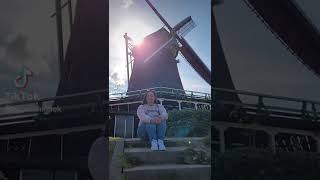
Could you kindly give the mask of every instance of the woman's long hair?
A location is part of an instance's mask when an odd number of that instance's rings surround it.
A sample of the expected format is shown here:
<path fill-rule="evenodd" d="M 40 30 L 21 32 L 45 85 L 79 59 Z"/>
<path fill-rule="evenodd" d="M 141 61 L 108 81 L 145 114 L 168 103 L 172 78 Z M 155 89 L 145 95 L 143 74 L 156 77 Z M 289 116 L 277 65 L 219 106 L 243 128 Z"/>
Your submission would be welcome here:
<path fill-rule="evenodd" d="M 148 93 L 151 93 L 149 92 L 153 93 L 154 97 L 155 97 L 154 104 L 158 104 L 156 103 L 158 102 L 156 92 L 153 90 L 147 90 L 147 91 L 144 96 L 143 101 L 142 105 L 143 104 L 147 104 L 147 100 L 146 100 Z"/>

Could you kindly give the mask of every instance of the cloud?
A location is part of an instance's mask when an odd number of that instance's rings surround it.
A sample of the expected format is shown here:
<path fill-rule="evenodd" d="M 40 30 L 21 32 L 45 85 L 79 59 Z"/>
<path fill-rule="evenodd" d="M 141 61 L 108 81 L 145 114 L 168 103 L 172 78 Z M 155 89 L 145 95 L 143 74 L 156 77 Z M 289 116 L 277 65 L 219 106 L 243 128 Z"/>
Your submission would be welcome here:
<path fill-rule="evenodd" d="M 122 0 L 121 7 L 126 8 L 128 8 L 134 3 L 133 0 Z"/>
<path fill-rule="evenodd" d="M 7 38 L 7 42 L 6 46 L 7 50 L 7 55 L 10 56 L 16 60 L 17 59 L 21 60 L 24 59 L 29 58 L 31 55 L 27 47 L 27 37 L 21 34 L 9 34 Z"/>
<path fill-rule="evenodd" d="M 4 89 L 0 90 L 0 94 L 3 94 L 5 90 L 10 89 L 13 85 L 13 81 L 16 76 L 23 67 L 28 67 L 35 75 L 32 77 L 31 86 L 28 87 L 33 91 L 36 91 L 39 96 L 45 97 L 54 95 L 57 84 L 57 77 L 56 72 L 58 72 L 57 62 L 55 54 L 49 50 L 41 51 L 34 47 L 32 49 L 31 47 L 29 39 L 26 35 L 19 33 L 4 31 L 0 32 L 0 78 L 1 82 Z"/>
<path fill-rule="evenodd" d="M 0 60 L 4 58 L 6 54 L 6 49 L 5 48 L 0 46 Z"/>
<path fill-rule="evenodd" d="M 6 66 L 12 70 L 16 71 L 21 68 L 21 64 L 25 64 L 26 61 L 31 57 L 31 53 L 28 51 L 27 44 L 27 39 L 25 35 L 13 33 L 3 32 L 1 33 L 0 34 L 0 60 L 1 66 Z"/>
<path fill-rule="evenodd" d="M 112 72 L 114 73 L 109 74 L 109 91 L 111 94 L 116 93 L 125 92 L 127 90 L 126 87 L 127 83 L 124 77 L 120 77 L 122 76 L 118 73 L 116 72 Z"/>
<path fill-rule="evenodd" d="M 40 1 L 42 2 L 21 2 L 14 0 L 13 1 L 1 2 L 0 9 L 0 80 L 1 84 L 0 93 L 0 97 L 6 97 L 6 92 L 15 90 L 14 80 L 23 66 L 27 67 L 33 71 L 34 75 L 31 79 L 28 91 L 37 93 L 41 97 L 50 97 L 55 95 L 59 78 L 59 67 L 57 55 L 57 50 L 55 28 L 55 22 L 50 17 L 51 12 L 47 11 L 53 6 L 50 2 Z M 69 38 L 68 34 L 64 34 L 65 42 L 68 42 Z"/>
<path fill-rule="evenodd" d="M 117 72 L 113 72 L 110 76 L 110 72 L 109 75 L 109 82 L 108 80 L 109 85 L 109 89 L 118 89 L 122 87 L 122 88 L 124 87 L 126 83 L 124 83 L 124 80 L 120 80 L 119 76 Z M 118 77 L 115 77 L 116 76 Z"/>
<path fill-rule="evenodd" d="M 114 72 L 116 73 L 112 73 L 109 77 L 109 80 L 116 85 L 121 86 L 125 85 L 125 80 L 123 78 L 119 77 L 118 73 Z"/>
<path fill-rule="evenodd" d="M 46 72 L 50 72 L 50 69 L 47 61 L 44 61 L 43 56 L 36 52 L 36 50 L 30 49 L 28 46 L 28 39 L 24 34 L 12 33 L 4 33 L 0 34 L 0 62 L 5 64 L 9 66 L 10 68 L 14 70 L 18 70 L 24 65 L 30 67 L 35 73 Z"/>

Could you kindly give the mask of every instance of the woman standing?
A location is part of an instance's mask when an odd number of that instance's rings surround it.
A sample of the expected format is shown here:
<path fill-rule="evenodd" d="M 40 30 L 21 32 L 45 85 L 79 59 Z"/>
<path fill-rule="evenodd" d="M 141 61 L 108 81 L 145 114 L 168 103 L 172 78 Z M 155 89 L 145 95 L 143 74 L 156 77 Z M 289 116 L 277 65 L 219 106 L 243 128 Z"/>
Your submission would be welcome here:
<path fill-rule="evenodd" d="M 164 140 L 167 126 L 166 121 L 168 119 L 168 115 L 165 109 L 162 104 L 157 104 L 157 99 L 155 91 L 148 90 L 146 93 L 143 100 L 143 104 L 138 107 L 137 114 L 139 119 L 139 123 L 137 131 L 138 138 L 139 137 L 143 139 L 148 139 L 151 144 L 151 150 L 166 150 L 166 148 L 164 144 Z"/>

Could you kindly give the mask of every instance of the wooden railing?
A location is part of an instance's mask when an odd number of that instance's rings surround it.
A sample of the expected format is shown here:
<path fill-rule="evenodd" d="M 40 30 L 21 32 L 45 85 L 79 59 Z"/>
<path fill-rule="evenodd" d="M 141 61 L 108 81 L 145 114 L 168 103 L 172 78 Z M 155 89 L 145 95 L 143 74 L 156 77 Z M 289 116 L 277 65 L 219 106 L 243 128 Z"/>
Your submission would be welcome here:
<path fill-rule="evenodd" d="M 256 93 L 245 91 L 235 90 L 216 88 L 212 88 L 214 93 L 224 93 L 224 97 L 229 95 L 232 96 L 237 95 L 240 99 L 240 101 L 230 101 L 222 99 L 213 99 L 213 105 L 227 105 L 232 106 L 236 109 L 244 109 L 247 113 L 251 113 L 280 116 L 290 117 L 296 119 L 307 119 L 311 120 L 318 121 L 320 117 L 320 102 L 316 101 L 299 98 L 293 98 L 280 96 L 276 96 L 267 94 Z"/>
<path fill-rule="evenodd" d="M 152 90 L 156 91 L 158 98 L 166 97 L 170 96 L 177 99 L 188 99 L 201 100 L 205 100 L 210 101 L 211 99 L 211 94 L 209 93 L 205 93 L 201 92 L 184 90 L 164 87 L 154 87 L 156 88 L 145 89 L 134 91 L 119 93 L 114 93 L 109 95 L 109 98 L 110 102 L 114 101 L 118 101 L 122 99 L 133 99 L 137 98 L 137 99 L 141 100 L 143 96 L 146 92 L 148 90 Z"/>
<path fill-rule="evenodd" d="M 123 93 L 109 94 L 109 99 L 105 98 L 108 93 L 107 89 L 102 90 L 98 90 L 85 92 L 53 97 L 49 98 L 45 98 L 37 100 L 32 100 L 4 103 L 0 104 L 0 121 L 0 125 L 9 125 L 23 123 L 27 123 L 34 122 L 33 118 L 38 116 L 54 114 L 61 113 L 69 113 L 78 112 L 84 109 L 92 111 L 96 111 L 100 107 L 108 108 L 109 103 L 118 101 L 123 99 L 134 98 L 142 97 L 147 90 L 146 88 L 142 90 Z M 169 95 L 173 95 L 174 97 L 180 98 L 184 95 L 186 98 L 191 98 L 195 100 L 199 99 L 201 100 L 210 101 L 211 97 L 209 93 L 204 93 L 163 87 L 159 88 L 151 88 L 157 92 L 160 99 Z M 79 104 L 63 105 L 61 107 L 57 106 L 53 106 L 54 102 L 58 100 L 65 100 L 73 98 L 78 98 L 80 99 L 88 96 L 97 98 L 89 102 Z M 24 120 L 28 118 L 28 121 Z"/>
<path fill-rule="evenodd" d="M 213 93 L 213 97 L 212 99 L 211 94 L 163 87 L 151 88 L 156 91 L 160 99 L 172 95 L 171 99 L 179 101 L 208 103 L 213 105 L 212 110 L 218 105 L 228 105 L 240 109 L 244 109 L 249 113 L 260 113 L 270 115 L 286 116 L 294 118 L 319 120 L 320 114 L 319 110 L 320 106 L 320 102 L 298 98 L 293 98 L 256 93 L 245 91 L 235 90 L 216 88 L 212 88 Z M 61 113 L 80 110 L 80 109 L 89 108 L 94 111 L 96 108 L 101 107 L 107 108 L 112 104 L 120 103 L 119 100 L 132 99 L 136 99 L 140 101 L 147 89 L 136 91 L 122 93 L 110 94 L 108 99 L 104 99 L 108 93 L 108 90 L 99 90 L 73 94 L 40 99 L 38 100 L 25 101 L 6 103 L 0 104 L 0 112 L 5 112 L 0 114 L 0 125 L 16 118 L 30 116 L 37 116 L 40 114 L 50 114 L 51 110 L 55 110 L 55 113 Z M 72 98 L 76 97 L 81 98 L 86 96 L 91 96 L 97 98 L 91 102 L 87 102 L 82 104 L 65 105 L 61 107 L 52 107 L 53 102 L 57 100 Z M 221 99 L 214 99 L 216 93 L 230 94 L 230 96 L 238 95 L 242 101 L 229 101 Z M 19 109 L 15 112 L 3 111 L 7 108 Z M 24 107 L 22 111 L 20 107 Z"/>

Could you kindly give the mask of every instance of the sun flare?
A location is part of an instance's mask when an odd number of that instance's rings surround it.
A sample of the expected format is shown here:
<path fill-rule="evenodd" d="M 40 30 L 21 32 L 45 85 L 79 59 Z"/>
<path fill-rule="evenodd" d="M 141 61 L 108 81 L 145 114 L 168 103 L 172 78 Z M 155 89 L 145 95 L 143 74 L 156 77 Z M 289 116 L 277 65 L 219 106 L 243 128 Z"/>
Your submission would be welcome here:
<path fill-rule="evenodd" d="M 144 39 L 142 38 L 134 38 L 136 39 L 132 38 L 133 40 L 133 45 L 138 46 L 140 46 L 142 44 Z"/>
<path fill-rule="evenodd" d="M 114 26 L 110 32 L 111 41 L 110 42 L 110 55 L 109 53 L 110 59 L 111 69 L 109 69 L 112 75 L 113 74 L 117 74 L 117 77 L 112 79 L 114 83 L 118 85 L 123 86 L 127 83 L 127 78 L 126 61 L 125 52 L 126 54 L 125 47 L 124 39 L 123 37 L 125 33 L 132 39 L 132 44 L 136 46 L 138 46 L 142 44 L 145 37 L 151 33 L 156 30 L 143 22 L 144 21 L 136 20 L 132 20 L 130 21 L 124 21 Z"/>

